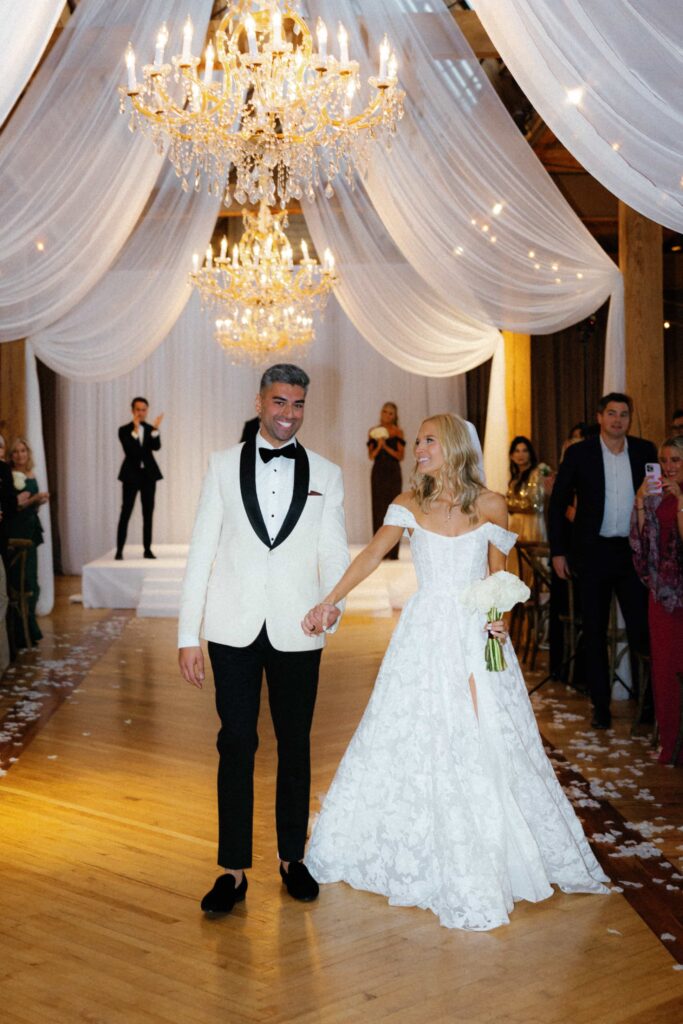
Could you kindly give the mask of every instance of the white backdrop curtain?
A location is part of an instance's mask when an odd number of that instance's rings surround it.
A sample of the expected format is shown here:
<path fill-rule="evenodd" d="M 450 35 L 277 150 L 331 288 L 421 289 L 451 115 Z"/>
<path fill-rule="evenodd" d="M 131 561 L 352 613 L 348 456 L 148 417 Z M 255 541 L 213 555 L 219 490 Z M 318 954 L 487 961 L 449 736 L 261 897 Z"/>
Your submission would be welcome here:
<path fill-rule="evenodd" d="M 32 82 L 1 138 L 0 158 L 0 340 L 12 340 L 38 332 L 62 317 L 89 291 L 115 259 L 142 212 L 163 161 L 148 139 L 129 134 L 126 118 L 118 114 L 118 85 L 125 83 L 124 51 L 129 39 L 144 56 L 152 53 L 160 16 L 159 4 L 153 0 L 83 0 Z M 169 42 L 169 53 L 180 49 L 182 21 L 189 11 L 199 33 L 205 31 L 212 0 L 168 0 L 162 14 L 175 31 Z"/>
<path fill-rule="evenodd" d="M 212 319 L 199 311 L 197 297 L 193 296 L 166 341 L 139 367 L 113 381 L 89 385 L 60 378 L 58 392 L 59 463 L 61 468 L 60 530 L 65 571 L 79 573 L 83 564 L 113 547 L 120 504 L 120 485 L 116 480 L 122 456 L 116 429 L 130 417 L 130 399 L 140 393 L 151 402 L 150 417 L 165 412 L 159 461 L 165 479 L 158 484 L 154 528 L 154 543 L 188 543 L 208 454 L 238 442 L 244 420 L 253 417 L 260 372 L 249 367 L 235 367 L 213 339 Z M 368 346 L 340 309 L 332 298 L 309 355 L 297 360 L 312 377 L 301 442 L 343 466 L 350 540 L 363 542 L 371 536 L 369 462 L 366 449 L 367 429 L 377 423 L 381 406 L 387 400 L 397 401 L 409 448 L 402 470 L 406 486 L 412 464 L 410 445 L 421 420 L 430 413 L 446 411 L 465 413 L 465 377 L 431 379 L 410 374 L 393 365 Z M 141 543 L 141 518 L 137 507 L 128 530 L 129 543 Z M 499 442 L 507 448 L 507 434 Z"/>
<path fill-rule="evenodd" d="M 2 125 L 30 78 L 51 37 L 64 5 L 64 0 L 24 0 L 20 3 L 15 0 L 0 0 L 0 51 L 3 55 L 3 68 L 0 83 L 0 126 Z"/>
<path fill-rule="evenodd" d="M 400 83 L 406 88 L 406 113 L 388 154 L 378 145 L 366 178 L 367 192 L 385 226 L 404 255 L 449 305 L 475 318 L 510 330 L 540 334 L 559 330 L 586 317 L 611 296 L 607 365 L 614 376 L 605 382 L 612 387 L 623 386 L 623 295 L 620 273 L 563 198 L 503 107 L 450 13 L 445 8 L 435 11 L 429 0 L 310 0 L 309 8 L 335 26 L 338 17 L 350 31 L 355 56 L 377 54 L 381 38 L 386 31 L 398 55 Z"/>
<path fill-rule="evenodd" d="M 494 0 L 470 0 L 483 25 L 518 84 L 555 135 L 592 175 L 622 200 L 652 220 L 683 232 L 683 8 L 679 0 L 612 0 L 608 3 L 591 0 L 515 0 L 514 4 Z"/>

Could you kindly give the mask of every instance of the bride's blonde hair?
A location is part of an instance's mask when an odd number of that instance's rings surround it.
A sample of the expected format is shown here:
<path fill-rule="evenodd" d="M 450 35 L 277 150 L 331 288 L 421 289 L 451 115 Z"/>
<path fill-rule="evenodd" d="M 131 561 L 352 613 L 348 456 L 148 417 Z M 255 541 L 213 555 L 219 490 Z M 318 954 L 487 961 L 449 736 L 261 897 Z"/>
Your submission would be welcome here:
<path fill-rule="evenodd" d="M 433 423 L 444 457 L 444 463 L 438 478 L 422 473 L 416 463 L 411 480 L 412 494 L 421 510 L 428 512 L 433 502 L 446 491 L 451 493 L 455 502 L 464 514 L 469 515 L 472 524 L 478 520 L 475 509 L 476 500 L 483 489 L 483 484 L 479 474 L 477 453 L 472 444 L 466 423 L 460 417 L 449 414 L 437 414 L 422 421 Z"/>

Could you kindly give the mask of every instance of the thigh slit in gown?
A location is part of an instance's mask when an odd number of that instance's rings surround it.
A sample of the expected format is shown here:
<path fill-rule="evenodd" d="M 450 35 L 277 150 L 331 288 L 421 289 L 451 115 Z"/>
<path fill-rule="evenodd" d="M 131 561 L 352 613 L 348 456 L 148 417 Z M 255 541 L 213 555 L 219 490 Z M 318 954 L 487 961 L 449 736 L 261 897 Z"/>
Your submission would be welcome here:
<path fill-rule="evenodd" d="M 422 529 L 407 509 L 391 504 L 385 522 L 412 530 L 411 545 L 419 588 L 406 605 L 392 637 L 365 712 L 338 769 L 313 832 L 305 862 L 318 882 L 345 881 L 355 888 L 385 895 L 393 905 L 416 906 L 432 910 L 446 927 L 487 931 L 507 922 L 515 900 L 540 901 L 552 895 L 552 883 L 567 892 L 605 893 L 607 881 L 545 753 L 520 668 L 509 641 L 504 649 L 508 668 L 500 673 L 485 670 L 485 617 L 465 607 L 458 597 L 469 584 L 488 575 L 488 542 L 507 553 L 516 536 L 489 522 L 455 538 Z"/>

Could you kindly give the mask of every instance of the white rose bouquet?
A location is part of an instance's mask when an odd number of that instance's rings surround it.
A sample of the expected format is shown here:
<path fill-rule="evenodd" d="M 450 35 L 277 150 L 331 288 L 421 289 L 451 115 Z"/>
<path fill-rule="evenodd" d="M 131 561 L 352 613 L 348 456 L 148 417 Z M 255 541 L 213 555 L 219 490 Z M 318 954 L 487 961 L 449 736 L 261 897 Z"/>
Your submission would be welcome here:
<path fill-rule="evenodd" d="M 502 613 L 511 610 L 515 604 L 526 601 L 530 595 L 530 588 L 515 574 L 505 571 L 498 571 L 483 579 L 474 582 L 461 594 L 461 601 L 466 607 L 486 615 L 488 625 L 500 619 Z M 507 668 L 500 642 L 489 633 L 485 648 L 485 663 L 488 671 L 501 671 Z"/>
<path fill-rule="evenodd" d="M 15 490 L 19 492 L 25 488 L 26 484 L 26 476 L 24 473 L 15 470 L 12 473 L 13 482 Z"/>
<path fill-rule="evenodd" d="M 386 427 L 380 426 L 370 429 L 369 435 L 373 440 L 387 439 L 390 437 L 389 432 Z"/>

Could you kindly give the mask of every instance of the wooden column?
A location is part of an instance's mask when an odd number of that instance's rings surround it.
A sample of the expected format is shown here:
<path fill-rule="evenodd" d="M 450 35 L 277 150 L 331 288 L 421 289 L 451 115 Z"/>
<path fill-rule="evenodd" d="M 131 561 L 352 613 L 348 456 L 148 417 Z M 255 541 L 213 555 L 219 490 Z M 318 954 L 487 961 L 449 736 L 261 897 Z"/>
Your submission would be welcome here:
<path fill-rule="evenodd" d="M 529 335 L 503 331 L 505 346 L 506 402 L 508 422 L 509 440 L 518 435 L 522 435 L 531 438 L 531 348 Z"/>
<path fill-rule="evenodd" d="M 7 444 L 11 444 L 12 438 L 19 436 L 25 436 L 26 428 L 25 373 L 25 340 L 0 343 L 0 432 L 4 437 Z"/>
<path fill-rule="evenodd" d="M 634 420 L 630 432 L 649 439 L 658 444 L 664 439 L 666 424 L 664 388 L 663 285 L 662 258 L 662 227 L 619 201 L 619 265 L 624 278 L 625 296 L 625 331 L 626 391 L 634 400 Z"/>

